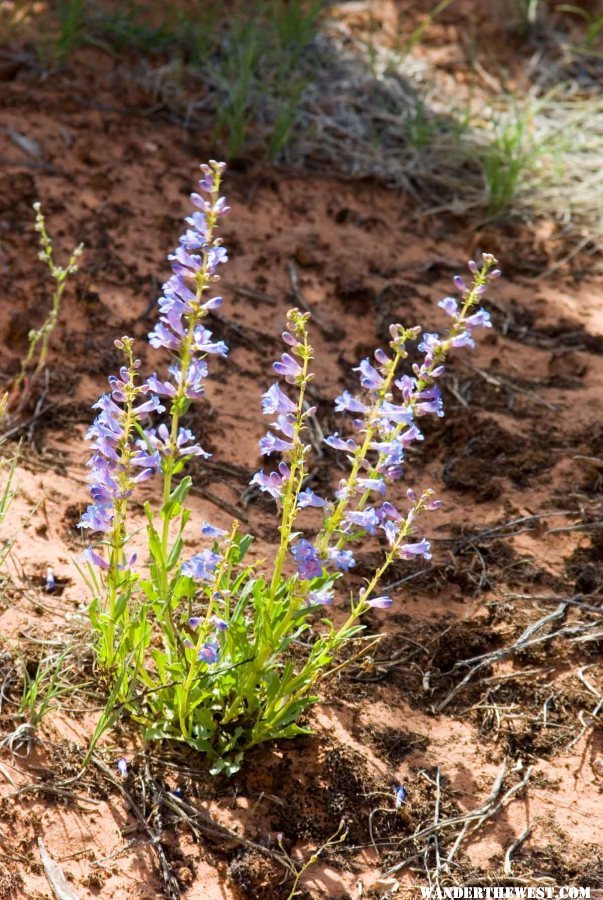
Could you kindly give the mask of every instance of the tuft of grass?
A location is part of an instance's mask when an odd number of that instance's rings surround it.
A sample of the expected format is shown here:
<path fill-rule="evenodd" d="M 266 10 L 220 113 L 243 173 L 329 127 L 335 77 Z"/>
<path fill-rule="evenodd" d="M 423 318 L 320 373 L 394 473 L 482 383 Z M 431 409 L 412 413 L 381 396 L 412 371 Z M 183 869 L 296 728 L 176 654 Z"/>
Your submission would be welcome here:
<path fill-rule="evenodd" d="M 603 99 L 598 92 L 588 93 L 571 84 L 560 84 L 548 92 L 536 86 L 522 98 L 508 94 L 496 96 L 489 107 L 482 99 L 479 111 L 468 100 L 461 107 L 431 84 L 422 62 L 415 82 L 410 61 L 400 65 L 384 47 L 382 55 L 387 62 L 376 77 L 374 61 L 360 40 L 351 45 L 349 33 L 322 32 L 314 43 L 313 78 L 301 98 L 296 127 L 287 150 L 287 159 L 315 170 L 324 170 L 354 178 L 373 178 L 388 186 L 404 189 L 432 214 L 447 211 L 480 219 L 514 214 L 529 222 L 542 217 L 552 219 L 568 237 L 578 234 L 598 244 L 603 237 L 603 217 L 599 201 L 603 179 L 600 161 L 603 156 Z"/>
<path fill-rule="evenodd" d="M 69 649 L 67 646 L 58 654 L 43 658 L 32 665 L 27 663 L 25 659 L 20 659 L 23 681 L 22 695 L 19 701 L 18 712 L 26 721 L 30 728 L 36 729 L 46 716 L 60 705 L 60 698 L 66 694 L 71 693 L 76 689 L 74 685 L 68 683 L 65 664 L 69 654 Z"/>
<path fill-rule="evenodd" d="M 424 16 L 420 24 L 411 34 L 411 35 L 402 42 L 397 52 L 401 60 L 413 50 L 422 41 L 427 30 L 433 23 L 446 9 L 455 0 L 440 0 L 428 14 Z"/>
<path fill-rule="evenodd" d="M 305 53 L 317 34 L 325 0 L 313 0 L 309 3 L 298 0 L 256 0 L 250 4 L 239 4 L 239 14 L 233 16 L 209 65 L 208 72 L 218 89 L 215 107 L 215 136 L 231 158 L 238 156 L 249 146 L 263 145 L 273 159 L 283 150 L 295 121 L 300 100 L 309 80 L 300 67 Z"/>
<path fill-rule="evenodd" d="M 265 51 L 261 39 L 261 30 L 256 22 L 251 21 L 236 23 L 226 40 L 222 55 L 217 60 L 213 68 L 213 76 L 223 95 L 223 101 L 217 105 L 214 134 L 217 139 L 223 138 L 229 158 L 238 157 L 246 141 L 248 124 L 251 120 L 257 83 L 258 63 Z"/>
<path fill-rule="evenodd" d="M 411 194 L 431 212 L 451 211 L 480 218 L 516 214 L 529 221 L 540 215 L 554 219 L 565 233 L 589 234 L 596 243 L 603 234 L 602 215 L 596 200 L 601 188 L 600 161 L 603 154 L 603 103 L 599 93 L 570 84 L 558 84 L 553 94 L 541 87 L 568 70 L 554 64 L 539 73 L 535 88 L 524 97 L 494 96 L 494 108 L 468 114 L 469 99 L 458 109 L 458 94 L 449 97 L 429 74 L 424 54 L 415 59 L 412 54 L 429 27 L 453 0 L 439 0 L 406 39 L 399 38 L 394 49 L 383 41 L 373 18 L 369 16 L 367 40 L 345 26 L 345 16 L 329 21 L 326 0 L 234 0 L 227 8 L 217 0 L 164 5 L 151 20 L 144 4 L 129 0 L 85 5 L 69 0 L 64 18 L 67 46 L 79 41 L 99 44 L 120 53 L 129 48 L 160 60 L 148 77 L 148 85 L 190 122 L 212 131 L 216 152 L 232 158 L 250 153 L 347 177 L 371 178 Z M 603 31 L 603 15 L 583 10 L 580 5 L 564 4 L 551 9 L 550 15 L 583 18 L 585 27 L 582 47 L 572 47 L 548 27 L 547 33 L 563 58 L 597 57 L 596 44 Z M 508 19 L 527 31 L 540 22 L 547 26 L 549 13 L 539 0 L 507 0 Z M 84 10 L 82 22 L 71 5 Z"/>
<path fill-rule="evenodd" d="M 581 46 L 573 49 L 584 52 L 594 51 L 600 39 L 603 32 L 603 13 L 593 13 L 575 4 L 561 4 L 555 8 L 558 13 L 565 13 L 573 16 L 577 16 L 584 24 L 584 32 L 582 37 Z"/>
<path fill-rule="evenodd" d="M 308 77 L 301 73 L 301 64 L 308 48 L 317 35 L 326 0 L 237 0 L 226 8 L 219 0 L 208 0 L 202 4 L 190 2 L 160 6 L 152 18 L 145 4 L 122 0 L 109 9 L 100 4 L 90 10 L 83 0 L 69 0 L 60 10 L 56 54 L 62 59 L 78 44 L 92 44 L 114 53 L 133 50 L 152 57 L 169 57 L 171 71 L 198 77 L 211 94 L 214 123 L 214 140 L 228 156 L 238 156 L 252 147 L 274 157 L 281 152 L 293 127 L 299 102 Z"/>
<path fill-rule="evenodd" d="M 511 22 L 513 23 L 516 30 L 520 35 L 525 36 L 535 27 L 542 13 L 542 7 L 541 0 L 506 0 L 505 4 L 508 10 Z"/>
<path fill-rule="evenodd" d="M 487 193 L 486 210 L 488 215 L 496 217 L 510 209 L 537 165 L 543 158 L 546 152 L 546 139 L 541 144 L 536 138 L 534 132 L 534 110 L 528 102 L 522 107 L 516 107 L 511 100 L 511 114 L 504 113 L 493 117 L 491 137 L 484 147 L 482 153 L 483 167 Z"/>
<path fill-rule="evenodd" d="M 69 54 L 79 41 L 81 32 L 84 26 L 85 18 L 85 0 L 66 0 L 66 2 L 58 3 L 57 14 L 59 26 L 59 31 L 56 40 L 56 52 L 59 59 L 63 59 Z"/>
<path fill-rule="evenodd" d="M 14 751 L 24 747 L 28 749 L 35 737 L 36 731 L 47 716 L 54 710 L 60 708 L 64 697 L 77 691 L 83 686 L 75 680 L 69 681 L 74 672 L 69 662 L 72 650 L 70 646 L 65 646 L 58 652 L 52 652 L 39 659 L 28 659 L 18 647 L 14 649 L 2 659 L 5 667 L 10 664 L 9 672 L 4 672 L 4 682 L 5 689 L 2 698 L 16 710 L 10 715 L 20 723 L 2 739 L 1 745 Z"/>

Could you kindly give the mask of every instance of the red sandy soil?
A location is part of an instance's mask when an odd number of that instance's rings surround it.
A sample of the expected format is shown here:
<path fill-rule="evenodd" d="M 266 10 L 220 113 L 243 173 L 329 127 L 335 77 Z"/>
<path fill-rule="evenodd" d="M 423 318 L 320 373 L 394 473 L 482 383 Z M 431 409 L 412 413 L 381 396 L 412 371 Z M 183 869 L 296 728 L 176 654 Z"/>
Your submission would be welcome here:
<path fill-rule="evenodd" d="M 366 617 L 368 631 L 387 634 L 370 661 L 343 670 L 324 686 L 324 702 L 311 717 L 314 736 L 255 750 L 232 780 L 210 778 L 203 759 L 154 746 L 147 760 L 133 730 L 119 724 L 104 737 L 98 753 L 113 775 L 118 756 L 132 760 L 125 785 L 94 765 L 79 776 L 82 758 L 102 707 L 102 692 L 90 686 L 44 720 L 29 748 L 0 750 L 0 896 L 50 897 L 36 839 L 40 837 L 79 897 L 128 898 L 286 898 L 292 879 L 260 848 L 277 849 L 276 833 L 295 862 L 306 859 L 346 820 L 348 839 L 310 868 L 301 883 L 307 897 L 385 897 L 399 878 L 400 895 L 426 880 L 421 857 L 384 883 L 379 874 L 426 846 L 403 843 L 421 826 L 433 821 L 438 766 L 441 777 L 441 819 L 478 807 L 489 795 L 504 756 L 509 760 L 505 791 L 534 766 L 527 787 L 464 841 L 444 882 L 603 885 L 603 839 L 597 828 L 603 770 L 601 732 L 589 717 L 597 698 L 577 676 L 581 666 L 595 693 L 603 689 L 600 643 L 565 636 L 531 647 L 483 671 L 440 712 L 435 711 L 467 670 L 451 672 L 454 663 L 507 645 L 557 605 L 541 598 L 577 596 L 596 608 L 603 579 L 601 531 L 572 528 L 601 520 L 603 435 L 600 416 L 603 339 L 602 279 L 578 255 L 552 273 L 546 232 L 490 225 L 477 232 L 450 218 L 427 218 L 404 196 L 377 186 L 289 175 L 260 164 L 240 163 L 229 169 L 225 189 L 233 209 L 224 232 L 232 257 L 224 282 L 225 303 L 215 329 L 232 347 L 228 361 L 214 363 L 206 397 L 191 422 L 213 454 L 210 466 L 197 468 L 194 517 L 228 527 L 234 511 L 259 538 L 256 554 L 266 554 L 276 535 L 271 505 L 245 489 L 259 462 L 256 441 L 263 431 L 258 395 L 268 384 L 286 310 L 294 304 L 287 266 L 294 261 L 305 301 L 315 312 L 317 417 L 325 433 L 336 427 L 330 399 L 352 382 L 351 366 L 384 339 L 390 321 L 443 327 L 435 302 L 450 290 L 450 279 L 476 251 L 489 250 L 500 258 L 506 277 L 496 285 L 491 306 L 496 323 L 474 353 L 458 352 L 446 381 L 447 417 L 429 425 L 427 439 L 409 461 L 406 485 L 434 486 L 445 505 L 427 524 L 436 551 L 429 571 L 393 589 L 394 609 Z M 117 362 L 112 339 L 127 333 L 137 337 L 149 367 L 163 364 L 143 343 L 155 315 L 152 303 L 166 274 L 164 258 L 177 239 L 199 163 L 209 155 L 209 135 L 189 132 L 150 110 L 148 97 L 101 55 L 91 54 L 44 79 L 29 60 L 2 66 L 0 98 L 0 374 L 7 385 L 26 349 L 28 328 L 42 321 L 50 287 L 35 248 L 31 204 L 40 197 L 61 255 L 81 240 L 86 246 L 80 273 L 67 293 L 60 325 L 53 336 L 48 391 L 33 422 L 36 396 L 22 416 L 19 488 L 4 535 L 16 534 L 0 616 L 6 659 L 18 640 L 34 660 L 40 645 L 83 630 L 86 592 L 73 563 L 84 544 L 75 524 L 87 502 L 84 436 L 95 400 Z M 176 789 L 203 815 L 196 834 L 151 792 L 153 783 Z M 336 457 L 326 451 L 315 468 L 318 487 L 338 478 Z M 547 629 L 597 621 L 600 614 L 573 607 Z M 503 873 L 504 854 L 529 825 L 533 831 L 513 854 L 511 875 Z M 3 736 L 19 724 L 5 701 L 0 726 Z M 43 593 L 47 565 L 55 567 L 59 594 Z M 404 783 L 409 802 L 394 813 L 393 789 Z M 89 655 L 81 643 L 82 679 L 94 680 Z M 442 854 L 451 848 L 459 828 L 441 834 Z M 360 556 L 359 576 L 375 557 L 375 548 Z M 228 840 L 207 824 L 212 820 L 236 833 Z M 28 150 L 13 137 L 16 132 L 35 142 Z M 480 533 L 520 519 L 492 537 Z M 417 571 L 400 565 L 392 581 Z"/>

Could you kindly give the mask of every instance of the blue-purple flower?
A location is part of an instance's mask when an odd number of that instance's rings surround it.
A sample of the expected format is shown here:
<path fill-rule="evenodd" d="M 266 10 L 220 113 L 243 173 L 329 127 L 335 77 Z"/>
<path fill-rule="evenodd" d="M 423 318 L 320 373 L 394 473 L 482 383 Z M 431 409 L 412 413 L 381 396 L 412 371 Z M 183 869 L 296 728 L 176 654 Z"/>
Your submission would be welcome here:
<path fill-rule="evenodd" d="M 309 488 L 307 488 L 299 493 L 297 503 L 299 509 L 310 507 L 321 508 L 327 507 L 328 503 Z"/>
<path fill-rule="evenodd" d="M 255 485 L 261 490 L 270 494 L 273 498 L 277 500 L 281 498 L 283 494 L 285 484 L 290 475 L 290 471 L 287 465 L 282 461 L 278 467 L 278 472 L 273 472 L 268 474 L 261 470 L 254 475 L 250 481 L 250 485 Z"/>
<path fill-rule="evenodd" d="M 333 588 L 329 585 L 325 585 L 324 587 L 309 592 L 308 597 L 308 602 L 313 605 L 330 605 L 333 603 L 334 593 Z"/>
<path fill-rule="evenodd" d="M 208 522 L 204 522 L 201 527 L 201 532 L 204 536 L 208 537 L 217 538 L 224 536 L 227 532 L 223 529 L 212 525 Z"/>
<path fill-rule="evenodd" d="M 368 359 L 363 359 L 354 371 L 359 371 L 361 383 L 364 388 L 370 391 L 377 390 L 383 386 L 384 380 L 383 376 L 373 367 Z"/>
<path fill-rule="evenodd" d="M 398 786 L 395 790 L 394 796 L 395 802 L 395 808 L 399 809 L 403 806 L 406 801 L 407 797 L 407 792 L 404 786 Z"/>
<path fill-rule="evenodd" d="M 272 432 L 268 431 L 266 435 L 260 439 L 259 444 L 261 455 L 270 455 L 277 452 L 285 452 L 293 448 L 293 444 L 289 441 L 284 440 L 276 436 Z"/>
<path fill-rule="evenodd" d="M 343 411 L 359 413 L 365 414 L 364 413 L 368 412 L 368 407 L 360 401 L 352 396 L 349 391 L 345 390 L 340 396 L 335 399 L 335 411 L 339 412 Z"/>
<path fill-rule="evenodd" d="M 438 307 L 444 310 L 447 314 L 453 318 L 457 316 L 459 311 L 457 299 L 447 296 L 437 303 Z"/>
<path fill-rule="evenodd" d="M 84 559 L 89 565 L 93 565 L 103 570 L 108 570 L 110 566 L 108 562 L 90 546 L 83 551 L 82 555 Z"/>
<path fill-rule="evenodd" d="M 340 437 L 338 432 L 336 432 L 332 435 L 324 438 L 324 443 L 334 449 L 352 453 L 357 449 L 357 444 L 352 438 L 344 439 Z"/>
<path fill-rule="evenodd" d="M 312 543 L 306 539 L 302 538 L 292 545 L 291 552 L 295 560 L 298 572 L 303 579 L 308 580 L 320 577 L 322 573 L 323 564 L 316 549 Z"/>
<path fill-rule="evenodd" d="M 297 380 L 302 374 L 302 368 L 299 364 L 290 354 L 285 352 L 281 355 L 281 360 L 273 363 L 273 369 L 289 383 L 295 384 Z"/>
<path fill-rule="evenodd" d="M 372 535 L 375 534 L 380 521 L 379 517 L 374 508 L 369 507 L 364 510 L 348 510 L 345 514 L 345 520 L 348 525 L 354 526 L 367 532 Z"/>
<path fill-rule="evenodd" d="M 369 607 L 383 610 L 391 607 L 393 603 L 392 599 L 389 596 L 383 595 L 367 600 L 366 602 Z"/>
<path fill-rule="evenodd" d="M 335 548 L 331 548 L 328 552 L 328 558 L 338 570 L 345 572 L 350 571 L 348 570 L 356 565 L 352 551 Z"/>
<path fill-rule="evenodd" d="M 264 414 L 272 415 L 273 414 L 291 414 L 295 412 L 296 406 L 279 387 L 278 383 L 274 383 L 262 396 L 262 410 Z"/>
<path fill-rule="evenodd" d="M 183 564 L 181 570 L 183 574 L 197 581 L 206 582 L 211 582 L 216 568 L 222 559 L 220 555 L 208 549 L 204 549 Z"/>
<path fill-rule="evenodd" d="M 412 559 L 420 556 L 426 559 L 431 559 L 430 546 L 430 541 L 423 539 L 416 543 L 401 545 L 399 549 L 400 556 L 405 559 Z"/>
<path fill-rule="evenodd" d="M 208 664 L 214 664 L 218 662 L 220 657 L 220 645 L 216 642 L 211 640 L 204 643 L 200 648 L 197 654 L 197 659 Z"/>

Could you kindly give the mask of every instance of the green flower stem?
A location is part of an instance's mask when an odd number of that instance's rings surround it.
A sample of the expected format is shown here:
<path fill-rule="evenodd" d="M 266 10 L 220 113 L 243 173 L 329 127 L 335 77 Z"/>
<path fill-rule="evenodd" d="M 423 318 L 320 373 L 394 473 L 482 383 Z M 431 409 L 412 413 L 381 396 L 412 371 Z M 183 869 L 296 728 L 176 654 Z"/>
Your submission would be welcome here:
<path fill-rule="evenodd" d="M 360 470 L 362 464 L 368 452 L 376 432 L 376 423 L 382 407 L 391 389 L 399 362 L 405 355 L 403 348 L 397 348 L 390 367 L 383 384 L 379 389 L 377 403 L 371 409 L 367 417 L 365 429 L 365 437 L 363 443 L 355 452 L 351 470 L 343 488 L 343 496 L 338 502 L 317 539 L 316 544 L 319 553 L 324 555 L 328 548 L 331 535 L 337 530 L 350 503 Z"/>
<path fill-rule="evenodd" d="M 270 588 L 270 596 L 273 601 L 281 580 L 281 575 L 293 527 L 297 513 L 297 500 L 305 475 L 304 447 L 300 438 L 301 432 L 305 426 L 304 402 L 306 387 L 311 377 L 309 373 L 309 366 L 312 359 L 312 349 L 308 342 L 306 323 L 306 317 L 298 314 L 299 329 L 303 341 L 300 353 L 302 360 L 302 373 L 299 377 L 299 391 L 297 405 L 293 427 L 294 432 L 292 440 L 294 446 L 290 458 L 290 476 L 287 481 L 283 503 L 282 516 L 280 530 L 280 544 L 275 561 L 273 575 Z M 290 318 L 299 311 L 295 310 L 289 314 Z"/>
<path fill-rule="evenodd" d="M 170 410 L 171 421 L 170 442 L 171 455 L 165 464 L 163 491 L 163 500 L 164 506 L 168 503 L 171 491 L 174 469 L 176 463 L 177 443 L 181 414 L 185 411 L 187 404 L 185 393 L 186 387 L 186 374 L 192 358 L 192 351 L 195 328 L 208 313 L 199 308 L 203 295 L 210 285 L 207 254 L 204 252 L 204 260 L 202 268 L 197 275 L 196 296 L 197 309 L 190 315 L 187 332 L 179 358 L 181 369 L 177 393 L 172 402 Z M 163 521 L 162 540 L 163 559 L 167 559 L 170 519 L 162 514 Z M 209 235 L 208 241 L 211 242 L 218 214 L 212 210 L 207 216 Z M 212 195 L 212 208 L 218 198 L 219 183 Z"/>
<path fill-rule="evenodd" d="M 17 393 L 21 388 L 34 359 L 38 345 L 41 341 L 41 346 L 36 366 L 32 376 L 32 381 L 36 380 L 46 363 L 50 338 L 58 320 L 60 309 L 61 301 L 69 276 L 78 271 L 77 261 L 83 250 L 83 244 L 78 245 L 71 253 L 66 267 L 59 266 L 54 262 L 52 242 L 46 230 L 45 222 L 40 203 L 36 202 L 34 206 L 36 213 L 35 228 L 39 236 L 40 251 L 39 256 L 40 260 L 46 264 L 56 285 L 52 298 L 51 309 L 46 319 L 40 328 L 30 331 L 28 351 L 22 362 L 20 372 L 15 382 L 13 390 Z"/>
<path fill-rule="evenodd" d="M 299 377 L 299 391 L 293 427 L 294 433 L 292 439 L 294 445 L 289 457 L 290 475 L 287 481 L 283 503 L 280 531 L 280 543 L 276 558 L 267 601 L 270 605 L 275 604 L 276 594 L 282 581 L 282 571 L 297 512 L 297 499 L 305 477 L 305 459 L 304 448 L 301 438 L 301 432 L 305 426 L 304 400 L 307 385 L 311 378 L 309 371 L 313 351 L 308 341 L 307 324 L 308 314 L 302 314 L 297 310 L 291 310 L 288 319 L 300 340 L 301 346 L 298 352 L 302 361 L 302 372 Z M 243 686 L 229 706 L 222 721 L 225 725 L 234 718 L 242 704 L 250 698 L 255 692 L 259 678 L 266 664 L 288 630 L 292 618 L 304 599 L 303 593 L 295 599 L 291 597 L 286 615 L 270 641 L 260 648 Z"/>
<path fill-rule="evenodd" d="M 115 504 L 111 531 L 109 541 L 109 568 L 107 572 L 108 598 L 108 621 L 104 633 L 105 654 L 103 662 L 110 668 L 114 665 L 116 656 L 115 637 L 115 611 L 120 589 L 124 583 L 123 566 L 125 558 L 124 549 L 127 536 L 126 529 L 128 483 L 130 475 L 130 460 L 132 455 L 131 435 L 137 421 L 132 409 L 140 390 L 134 383 L 136 372 L 134 364 L 133 344 L 131 339 L 123 337 L 122 342 L 130 378 L 126 388 L 126 401 L 124 405 L 124 415 L 123 431 L 117 448 L 117 452 L 122 462 L 118 477 L 121 497 Z"/>
<path fill-rule="evenodd" d="M 210 596 L 203 625 L 199 627 L 196 644 L 192 651 L 194 655 L 190 662 L 187 676 L 184 684 L 179 706 L 179 719 L 182 732 L 188 738 L 192 732 L 192 723 L 189 722 L 190 716 L 188 709 L 188 700 L 192 686 L 193 680 L 199 669 L 197 657 L 198 653 L 206 639 L 210 616 L 213 614 L 214 604 L 214 594 L 218 590 L 225 575 L 227 575 L 227 581 L 230 582 L 229 574 L 231 570 L 230 552 L 235 546 L 235 540 L 240 522 L 235 521 L 229 534 L 225 541 L 228 550 L 223 556 L 217 570 L 212 584 L 209 590 Z"/>
<path fill-rule="evenodd" d="M 359 617 L 368 611 L 370 607 L 367 601 L 386 571 L 398 555 L 399 548 L 412 531 L 415 518 L 422 511 L 425 500 L 423 495 L 410 512 L 403 527 L 399 531 L 395 541 L 390 548 L 383 562 L 363 591 L 363 596 L 366 600 L 361 600 L 353 609 L 345 623 L 328 641 L 326 647 L 327 652 L 331 654 L 347 641 L 349 634 Z M 289 695 L 286 702 L 278 711 L 278 719 L 284 718 L 295 703 L 308 694 L 314 684 L 324 676 L 321 667 L 316 667 L 316 671 L 307 682 L 303 677 L 303 670 L 298 677 L 302 682 L 302 686 L 296 691 Z M 269 731 L 265 730 L 252 738 L 249 747 L 261 742 Z M 270 726 L 274 726 L 275 720 L 273 717 L 270 721 Z"/>

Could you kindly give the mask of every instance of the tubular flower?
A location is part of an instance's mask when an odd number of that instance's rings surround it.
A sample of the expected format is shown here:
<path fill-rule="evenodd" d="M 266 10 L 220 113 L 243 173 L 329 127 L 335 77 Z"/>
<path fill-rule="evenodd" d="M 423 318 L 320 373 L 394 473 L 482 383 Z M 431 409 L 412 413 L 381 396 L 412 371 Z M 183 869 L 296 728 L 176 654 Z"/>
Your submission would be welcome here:
<path fill-rule="evenodd" d="M 301 539 L 292 546 L 291 551 L 297 566 L 298 572 L 302 578 L 307 580 L 320 577 L 322 573 L 322 563 L 316 549 L 311 542 L 305 539 Z"/>
<path fill-rule="evenodd" d="M 208 549 L 204 549 L 182 565 L 182 573 L 196 580 L 207 583 L 211 581 L 215 570 L 222 558 L 220 555 Z"/>

